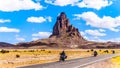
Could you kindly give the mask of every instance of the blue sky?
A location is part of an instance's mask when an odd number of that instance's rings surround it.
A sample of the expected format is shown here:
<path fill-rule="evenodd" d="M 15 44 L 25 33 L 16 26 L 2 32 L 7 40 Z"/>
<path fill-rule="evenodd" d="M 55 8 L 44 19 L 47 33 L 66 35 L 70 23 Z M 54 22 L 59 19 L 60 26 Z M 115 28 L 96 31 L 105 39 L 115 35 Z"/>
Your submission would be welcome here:
<path fill-rule="evenodd" d="M 78 28 L 81 33 L 82 36 L 88 40 L 103 42 L 107 41 L 120 42 L 120 11 L 119 7 L 120 5 L 120 1 L 118 0 L 0 0 L 0 42 L 18 43 L 19 42 L 28 42 L 34 40 L 45 38 L 50 37 L 48 36 L 52 33 L 53 25 L 54 25 L 56 21 L 56 17 L 58 16 L 60 12 L 64 12 L 67 14 L 67 18 L 69 18 L 71 24 Z"/>

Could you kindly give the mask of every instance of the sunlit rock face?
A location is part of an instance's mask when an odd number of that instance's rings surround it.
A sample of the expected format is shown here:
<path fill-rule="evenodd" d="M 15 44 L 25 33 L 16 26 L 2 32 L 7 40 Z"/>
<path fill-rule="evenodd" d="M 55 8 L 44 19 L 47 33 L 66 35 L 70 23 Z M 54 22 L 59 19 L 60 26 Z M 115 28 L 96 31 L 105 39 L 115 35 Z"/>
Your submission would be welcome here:
<path fill-rule="evenodd" d="M 71 25 L 68 18 L 67 19 L 67 15 L 63 12 L 61 12 L 61 13 L 57 18 L 56 22 L 53 28 L 53 32 L 51 36 L 49 37 L 55 36 L 60 37 L 67 34 L 69 36 L 79 37 L 80 39 L 81 36 L 78 29 Z"/>

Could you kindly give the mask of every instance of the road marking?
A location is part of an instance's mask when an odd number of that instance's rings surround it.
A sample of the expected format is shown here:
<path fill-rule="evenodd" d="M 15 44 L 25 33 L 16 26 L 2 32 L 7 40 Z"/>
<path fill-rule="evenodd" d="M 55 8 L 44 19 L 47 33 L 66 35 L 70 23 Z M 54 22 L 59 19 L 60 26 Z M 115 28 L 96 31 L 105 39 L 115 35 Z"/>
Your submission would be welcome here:
<path fill-rule="evenodd" d="M 114 55 L 114 56 L 112 56 L 105 58 L 94 61 L 83 64 L 75 67 L 73 68 L 80 68 L 80 67 L 88 65 L 99 61 L 105 60 L 111 58 L 115 56 L 117 56 L 118 55 Z"/>

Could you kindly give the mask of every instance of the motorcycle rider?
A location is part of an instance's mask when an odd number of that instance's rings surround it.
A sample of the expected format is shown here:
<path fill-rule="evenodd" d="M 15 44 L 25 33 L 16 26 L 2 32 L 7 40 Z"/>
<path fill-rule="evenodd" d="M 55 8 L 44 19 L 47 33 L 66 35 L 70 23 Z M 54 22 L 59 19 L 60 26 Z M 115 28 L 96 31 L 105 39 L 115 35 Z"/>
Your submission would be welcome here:
<path fill-rule="evenodd" d="M 94 56 L 95 58 L 98 54 L 97 51 L 94 51 Z"/>
<path fill-rule="evenodd" d="M 67 57 L 64 50 L 60 53 L 60 61 L 65 61 L 65 60 Z"/>

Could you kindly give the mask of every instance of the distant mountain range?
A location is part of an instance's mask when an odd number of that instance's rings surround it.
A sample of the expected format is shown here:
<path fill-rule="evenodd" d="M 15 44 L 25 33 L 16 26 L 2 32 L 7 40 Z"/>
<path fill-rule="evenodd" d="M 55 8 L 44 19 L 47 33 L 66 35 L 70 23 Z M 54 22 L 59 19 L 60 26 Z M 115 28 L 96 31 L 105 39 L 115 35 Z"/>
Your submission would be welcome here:
<path fill-rule="evenodd" d="M 0 47 L 10 47 L 15 46 L 13 44 L 2 42 L 0 42 Z"/>

